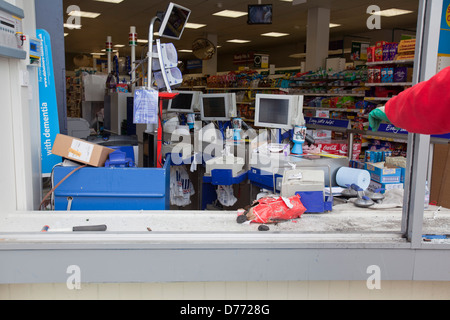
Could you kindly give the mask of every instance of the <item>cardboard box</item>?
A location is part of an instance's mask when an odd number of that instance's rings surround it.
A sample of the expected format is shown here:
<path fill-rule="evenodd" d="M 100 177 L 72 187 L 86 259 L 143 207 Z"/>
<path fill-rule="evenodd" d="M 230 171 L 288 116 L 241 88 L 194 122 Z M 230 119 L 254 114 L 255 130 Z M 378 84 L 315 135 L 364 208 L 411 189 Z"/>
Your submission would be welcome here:
<path fill-rule="evenodd" d="M 100 146 L 96 144 L 90 143 L 83 140 L 60 134 L 58 134 L 56 138 L 53 146 L 52 153 L 61 157 L 78 162 L 92 166 L 97 167 L 103 167 L 108 159 L 110 153 L 114 152 L 115 150 Z"/>
<path fill-rule="evenodd" d="M 385 190 L 380 193 L 384 194 L 387 191 L 398 189 L 403 190 L 404 188 L 404 184 L 402 183 L 380 183 L 372 180 L 369 185 L 368 190 L 374 192 L 379 189 L 383 189 Z"/>
<path fill-rule="evenodd" d="M 444 145 L 436 144 L 434 148 L 433 167 L 431 180 L 430 197 L 430 202 L 446 208 L 450 208 L 450 197 L 448 196 L 450 193 L 450 145 Z"/>
<path fill-rule="evenodd" d="M 400 183 L 401 179 L 401 168 L 386 168 L 384 162 L 377 163 L 366 163 L 366 170 L 369 171 L 372 180 L 379 183 L 386 183 L 390 184 L 395 183 Z"/>

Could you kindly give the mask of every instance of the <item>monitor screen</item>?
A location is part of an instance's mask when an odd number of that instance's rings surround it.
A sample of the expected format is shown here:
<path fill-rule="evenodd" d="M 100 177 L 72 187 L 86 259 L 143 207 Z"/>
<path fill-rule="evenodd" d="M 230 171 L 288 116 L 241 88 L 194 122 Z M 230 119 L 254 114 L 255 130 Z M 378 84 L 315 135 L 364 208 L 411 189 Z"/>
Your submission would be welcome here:
<path fill-rule="evenodd" d="M 225 98 L 223 97 L 204 97 L 203 100 L 203 117 L 212 119 L 216 118 L 220 118 L 222 119 L 227 117 L 226 104 Z"/>
<path fill-rule="evenodd" d="M 168 9 L 166 13 L 159 32 L 160 37 L 170 38 L 175 39 L 180 39 L 185 28 L 187 22 L 192 11 L 176 4 L 170 3 Z"/>
<path fill-rule="evenodd" d="M 259 117 L 258 122 L 260 123 L 277 125 L 284 126 L 289 125 L 290 121 L 289 116 L 290 102 L 287 98 L 286 100 L 281 99 L 261 98 L 259 108 Z"/>
<path fill-rule="evenodd" d="M 268 5 L 249 5 L 248 8 L 248 24 L 272 24 L 273 8 L 274 7 L 270 4 Z"/>
<path fill-rule="evenodd" d="M 176 97 L 169 102 L 169 111 L 174 111 L 183 112 L 183 111 L 187 112 L 191 112 L 194 110 L 192 110 L 194 95 L 189 93 L 179 93 Z"/>

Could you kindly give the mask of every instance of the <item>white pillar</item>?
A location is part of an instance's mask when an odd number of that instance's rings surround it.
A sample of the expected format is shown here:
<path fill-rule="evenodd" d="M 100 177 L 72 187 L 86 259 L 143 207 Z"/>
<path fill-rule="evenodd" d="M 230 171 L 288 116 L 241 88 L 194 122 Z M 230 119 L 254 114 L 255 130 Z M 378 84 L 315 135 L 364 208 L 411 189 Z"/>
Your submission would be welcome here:
<path fill-rule="evenodd" d="M 204 60 L 203 63 L 203 75 L 213 75 L 217 74 L 217 53 L 209 60 Z M 206 38 L 213 43 L 216 47 L 217 49 L 218 39 L 217 34 L 208 34 L 207 33 Z"/>
<path fill-rule="evenodd" d="M 325 68 L 325 63 L 329 50 L 329 38 L 330 10 L 329 8 L 324 8 L 314 7 L 308 9 L 307 39 L 306 52 L 306 71 L 315 71 L 321 67 Z"/>
<path fill-rule="evenodd" d="M 108 74 L 110 74 L 112 70 L 112 37 L 110 36 L 108 36 L 106 42 L 106 47 L 108 63 Z"/>
<path fill-rule="evenodd" d="M 136 77 L 135 64 L 136 58 L 136 54 L 137 36 L 136 29 L 135 25 L 130 27 L 129 44 L 131 48 L 131 69 L 133 70 L 131 76 L 131 80 L 133 91 L 134 92 Z"/>

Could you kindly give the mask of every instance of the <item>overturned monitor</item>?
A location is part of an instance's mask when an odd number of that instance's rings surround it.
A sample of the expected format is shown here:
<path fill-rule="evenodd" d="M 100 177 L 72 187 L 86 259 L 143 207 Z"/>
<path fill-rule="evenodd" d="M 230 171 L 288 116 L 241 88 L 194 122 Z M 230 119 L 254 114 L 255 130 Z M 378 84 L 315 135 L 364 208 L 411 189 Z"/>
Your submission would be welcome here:
<path fill-rule="evenodd" d="M 222 94 L 203 94 L 200 101 L 201 111 L 201 117 L 202 121 L 228 121 L 232 118 L 236 116 L 236 95 L 232 93 L 224 93 Z"/>
<path fill-rule="evenodd" d="M 199 101 L 200 97 L 200 92 L 192 91 L 175 91 L 178 95 L 173 99 L 169 101 L 168 108 L 168 112 L 189 113 L 194 113 Z"/>
<path fill-rule="evenodd" d="M 159 36 L 161 37 L 174 39 L 179 40 L 181 37 L 191 13 L 191 10 L 176 4 L 170 3 L 166 12 L 159 31 Z"/>
<path fill-rule="evenodd" d="M 273 18 L 273 5 L 271 4 L 267 4 L 263 5 L 249 5 L 248 8 L 248 24 L 250 25 L 261 24 L 272 24 Z"/>

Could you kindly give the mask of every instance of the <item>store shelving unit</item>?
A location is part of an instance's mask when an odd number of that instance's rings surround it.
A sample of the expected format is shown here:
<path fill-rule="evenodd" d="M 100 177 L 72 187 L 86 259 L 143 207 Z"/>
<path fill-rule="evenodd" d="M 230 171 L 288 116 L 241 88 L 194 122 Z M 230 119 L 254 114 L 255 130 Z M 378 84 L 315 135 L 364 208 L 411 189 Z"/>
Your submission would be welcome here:
<path fill-rule="evenodd" d="M 66 77 L 66 86 L 67 108 L 67 113 L 68 117 L 75 118 L 81 118 L 82 112 L 83 88 L 80 75 L 75 77 Z"/>
<path fill-rule="evenodd" d="M 398 82 L 392 81 L 394 82 L 382 82 L 372 83 L 368 82 L 364 84 L 369 89 L 367 92 L 368 96 L 366 96 L 364 100 L 369 103 L 373 104 L 373 108 L 385 104 L 391 99 L 400 93 L 413 85 L 413 83 L 409 81 Z M 405 145 L 407 142 L 407 134 L 399 134 L 383 132 L 377 132 L 358 130 L 354 130 L 352 134 L 358 134 L 366 140 L 373 141 L 383 141 L 397 143 Z M 369 69 L 374 67 L 385 68 L 394 68 L 394 72 L 396 67 L 412 67 L 414 64 L 414 59 L 399 59 L 401 60 L 381 61 L 367 62 L 366 65 Z M 389 90 L 395 90 L 396 93 L 389 97 L 376 95 L 378 88 L 385 88 Z M 434 138 L 435 143 L 439 143 L 440 142 Z"/>

